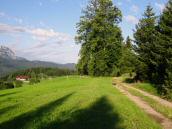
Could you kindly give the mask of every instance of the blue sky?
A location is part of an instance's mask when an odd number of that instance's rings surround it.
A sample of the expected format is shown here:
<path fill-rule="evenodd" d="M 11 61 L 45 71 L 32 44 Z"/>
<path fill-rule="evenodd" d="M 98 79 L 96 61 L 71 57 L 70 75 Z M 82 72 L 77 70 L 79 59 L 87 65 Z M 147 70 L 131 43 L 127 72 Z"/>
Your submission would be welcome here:
<path fill-rule="evenodd" d="M 78 22 L 81 15 L 81 11 L 87 4 L 88 0 L 0 0 L 0 45 L 4 45 L 10 47 L 16 54 L 18 56 L 24 57 L 31 60 L 37 60 L 50 61 L 60 63 L 76 63 L 78 59 L 78 55 L 80 46 L 75 44 L 74 37 L 76 33 L 76 23 Z M 114 4 L 119 7 L 123 14 L 123 20 L 120 24 L 123 33 L 123 37 L 126 38 L 128 35 L 132 37 L 133 30 L 139 19 L 142 15 L 146 5 L 150 4 L 153 6 L 156 13 L 158 15 L 163 11 L 164 5 L 168 0 L 113 0 Z"/>

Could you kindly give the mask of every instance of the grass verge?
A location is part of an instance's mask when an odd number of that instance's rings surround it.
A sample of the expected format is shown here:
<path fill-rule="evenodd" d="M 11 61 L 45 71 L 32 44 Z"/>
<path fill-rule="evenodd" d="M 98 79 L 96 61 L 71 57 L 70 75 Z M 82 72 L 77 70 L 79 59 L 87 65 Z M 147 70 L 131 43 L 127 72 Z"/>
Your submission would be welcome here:
<path fill-rule="evenodd" d="M 160 96 L 157 91 L 157 90 L 153 84 L 147 83 L 138 83 L 134 84 L 134 87 L 142 90 L 157 96 Z"/>
<path fill-rule="evenodd" d="M 140 92 L 133 89 L 128 88 L 128 91 L 132 94 L 141 98 L 145 101 L 153 108 L 158 112 L 159 112 L 168 118 L 172 120 L 172 109 L 169 107 L 163 105 L 151 98 L 147 96 L 145 96 L 141 93 Z"/>

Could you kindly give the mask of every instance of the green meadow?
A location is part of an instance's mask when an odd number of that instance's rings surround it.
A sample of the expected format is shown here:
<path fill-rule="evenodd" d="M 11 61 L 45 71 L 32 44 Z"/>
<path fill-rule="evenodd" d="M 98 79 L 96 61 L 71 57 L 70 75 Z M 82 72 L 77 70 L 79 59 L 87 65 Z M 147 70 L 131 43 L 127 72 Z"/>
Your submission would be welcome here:
<path fill-rule="evenodd" d="M 123 94 L 119 92 L 116 88 L 112 86 L 112 77 L 90 77 L 70 76 L 68 77 L 58 77 L 53 79 L 47 80 L 43 80 L 41 83 L 33 85 L 24 85 L 23 87 L 14 89 L 0 91 L 0 129 L 161 129 L 161 126 L 148 116 L 144 111 L 139 108 Z"/>

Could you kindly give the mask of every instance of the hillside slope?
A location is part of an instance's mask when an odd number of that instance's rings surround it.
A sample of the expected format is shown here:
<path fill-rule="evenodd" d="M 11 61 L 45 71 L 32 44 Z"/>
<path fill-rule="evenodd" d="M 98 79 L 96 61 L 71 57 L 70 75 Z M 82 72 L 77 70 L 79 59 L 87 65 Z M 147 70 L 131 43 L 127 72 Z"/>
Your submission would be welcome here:
<path fill-rule="evenodd" d="M 13 51 L 7 47 L 1 46 L 0 47 L 0 77 L 4 75 L 8 74 L 12 72 L 14 72 L 18 70 L 29 69 L 27 68 L 43 67 L 50 67 L 57 68 L 55 67 L 62 68 L 75 69 L 75 65 L 74 63 L 60 64 L 50 62 L 40 61 L 30 61 L 26 59 L 21 57 L 17 57 Z"/>

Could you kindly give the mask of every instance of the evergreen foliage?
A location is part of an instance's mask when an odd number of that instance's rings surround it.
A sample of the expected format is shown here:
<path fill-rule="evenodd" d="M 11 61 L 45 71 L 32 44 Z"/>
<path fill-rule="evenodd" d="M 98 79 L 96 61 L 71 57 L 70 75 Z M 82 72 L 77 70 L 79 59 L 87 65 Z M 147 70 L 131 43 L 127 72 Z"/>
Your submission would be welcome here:
<path fill-rule="evenodd" d="M 36 73 L 32 71 L 31 74 L 30 79 L 30 83 L 31 85 L 34 84 L 41 82 L 40 81 L 36 74 L 34 74 Z"/>
<path fill-rule="evenodd" d="M 126 43 L 123 45 L 122 50 L 122 59 L 121 57 L 119 65 L 120 73 L 121 74 L 130 73 L 131 76 L 133 72 L 135 72 L 136 67 L 137 63 L 137 57 L 134 52 L 133 49 L 132 45 L 132 41 L 129 36 L 128 36 L 126 40 Z"/>
<path fill-rule="evenodd" d="M 17 80 L 13 83 L 15 84 L 15 88 L 22 87 L 23 83 L 22 81 Z"/>
<path fill-rule="evenodd" d="M 159 34 L 157 36 L 157 52 L 156 59 L 158 64 L 157 71 L 157 80 L 160 85 L 159 86 L 160 91 L 166 94 L 170 95 L 170 93 L 172 90 L 172 0 L 169 0 L 169 1 L 166 6 L 160 18 L 158 26 L 158 30 Z M 172 99 L 172 94 L 171 97 Z"/>
<path fill-rule="evenodd" d="M 0 80 L 0 90 L 7 89 L 11 89 L 15 87 L 13 83 L 14 82 L 6 82 L 8 81 L 5 82 Z"/>
<path fill-rule="evenodd" d="M 141 80 L 153 80 L 155 75 L 154 74 L 156 70 L 155 69 L 156 65 L 157 65 L 154 59 L 155 59 L 156 54 L 155 56 L 154 52 L 155 54 L 155 41 L 157 32 L 156 29 L 156 17 L 154 11 L 153 13 L 153 8 L 149 5 L 148 5 L 145 11 L 142 19 L 141 19 L 136 27 L 136 30 L 134 34 L 135 42 L 135 52 L 137 53 L 140 64 L 139 62 L 138 66 L 141 67 L 138 69 L 136 69 L 137 78 Z M 140 72 L 140 69 L 145 69 Z"/>
<path fill-rule="evenodd" d="M 172 45 L 172 0 L 169 0 L 163 12 L 159 18 L 158 19 L 159 23 L 156 23 L 157 19 L 155 15 L 151 6 L 147 6 L 147 8 L 144 14 L 144 18 L 140 20 L 139 24 L 136 27 L 136 31 L 134 35 L 136 45 L 135 46 L 135 52 L 137 53 L 139 61 L 140 69 L 136 68 L 137 78 L 141 80 L 146 80 L 150 81 L 155 84 L 156 84 L 158 91 L 163 95 L 164 95 L 169 98 L 172 98 Z"/>
<path fill-rule="evenodd" d="M 129 36 L 128 36 L 126 40 L 126 42 L 125 46 L 130 49 L 132 48 L 132 41 Z"/>
<path fill-rule="evenodd" d="M 122 36 L 120 28 L 118 27 L 118 23 L 121 21 L 122 15 L 120 10 L 115 6 L 113 4 L 111 0 L 90 0 L 88 5 L 84 11 L 83 12 L 84 16 L 81 16 L 80 21 L 77 25 L 78 31 L 77 30 L 76 42 L 80 44 L 81 44 L 82 47 L 80 53 L 80 59 L 78 63 L 77 67 L 79 74 L 83 74 L 95 76 L 105 76 L 114 75 L 118 73 L 118 69 L 117 66 L 121 57 L 122 53 Z"/>

